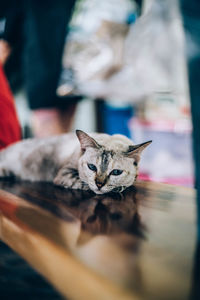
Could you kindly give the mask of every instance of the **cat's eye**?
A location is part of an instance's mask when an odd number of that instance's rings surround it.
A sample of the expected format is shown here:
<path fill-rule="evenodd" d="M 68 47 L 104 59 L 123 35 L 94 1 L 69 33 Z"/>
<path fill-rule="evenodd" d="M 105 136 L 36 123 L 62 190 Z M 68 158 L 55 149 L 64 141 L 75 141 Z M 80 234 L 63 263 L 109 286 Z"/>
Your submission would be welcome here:
<path fill-rule="evenodd" d="M 96 166 L 93 164 L 88 164 L 88 168 L 93 171 L 96 172 L 97 170 Z"/>
<path fill-rule="evenodd" d="M 111 175 L 117 176 L 122 174 L 123 172 L 123 170 L 118 169 L 114 169 L 110 172 L 110 176 Z"/>

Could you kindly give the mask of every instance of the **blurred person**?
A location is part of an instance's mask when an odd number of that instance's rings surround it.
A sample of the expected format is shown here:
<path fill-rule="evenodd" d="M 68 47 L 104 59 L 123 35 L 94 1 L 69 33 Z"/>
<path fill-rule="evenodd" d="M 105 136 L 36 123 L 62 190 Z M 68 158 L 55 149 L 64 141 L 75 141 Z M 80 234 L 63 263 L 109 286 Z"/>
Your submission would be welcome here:
<path fill-rule="evenodd" d="M 0 17 L 4 17 L 6 21 L 5 29 L 0 41 L 0 58 L 11 81 L 11 87 L 15 90 L 23 81 L 27 95 L 29 104 L 32 111 L 32 118 L 31 122 L 34 135 L 42 137 L 66 132 L 70 130 L 74 115 L 77 102 L 82 98 L 73 96 L 61 98 L 56 95 L 56 90 L 61 68 L 62 53 L 67 32 L 67 26 L 70 19 L 75 0 L 40 1 L 36 0 L 19 1 L 9 0 L 0 5 L 1 10 Z M 16 71 L 13 77 L 13 66 Z"/>
<path fill-rule="evenodd" d="M 3 66 L 4 65 L 8 58 L 10 54 L 11 50 L 8 42 L 3 40 L 4 39 L 0 40 L 0 62 Z"/>
<path fill-rule="evenodd" d="M 21 130 L 19 121 L 16 112 L 14 100 L 2 67 L 0 63 L 0 150 L 11 144 L 20 140 L 21 138 Z"/>
<path fill-rule="evenodd" d="M 186 50 L 188 61 L 188 69 L 189 87 L 191 103 L 191 107 L 193 126 L 193 144 L 195 164 L 195 175 L 197 191 L 198 211 L 200 217 L 200 4 L 199 0 L 180 0 L 186 37 Z M 200 221 L 198 227 L 198 236 L 200 241 Z"/>
<path fill-rule="evenodd" d="M 200 0 L 180 0 L 182 14 L 185 31 L 186 41 L 186 50 L 188 62 L 188 71 L 189 87 L 191 103 L 191 108 L 193 127 L 193 146 L 195 165 L 195 176 L 197 192 L 197 246 L 194 264 L 192 289 L 191 292 L 190 299 L 200 299 Z"/>

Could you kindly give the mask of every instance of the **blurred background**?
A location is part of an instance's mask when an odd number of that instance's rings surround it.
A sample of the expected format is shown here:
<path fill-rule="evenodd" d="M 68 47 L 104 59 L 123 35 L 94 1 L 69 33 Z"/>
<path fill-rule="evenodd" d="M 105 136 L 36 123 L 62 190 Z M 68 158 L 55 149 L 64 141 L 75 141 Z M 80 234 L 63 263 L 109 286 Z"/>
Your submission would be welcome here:
<path fill-rule="evenodd" d="M 188 186 L 193 186 L 193 165 L 191 145 L 191 133 L 192 129 L 186 67 L 186 62 L 184 54 L 184 38 L 182 22 L 178 0 L 145 0 L 141 1 L 121 0 L 88 0 L 66 1 L 57 0 L 46 3 L 39 1 L 9 1 L 2 5 L 0 16 L 0 58 L 13 93 L 24 138 L 35 136 L 40 137 L 82 129 L 87 132 L 104 132 L 109 134 L 120 133 L 130 137 L 136 143 L 141 143 L 153 139 L 152 145 L 144 152 L 140 168 L 140 178 L 142 179 Z"/>

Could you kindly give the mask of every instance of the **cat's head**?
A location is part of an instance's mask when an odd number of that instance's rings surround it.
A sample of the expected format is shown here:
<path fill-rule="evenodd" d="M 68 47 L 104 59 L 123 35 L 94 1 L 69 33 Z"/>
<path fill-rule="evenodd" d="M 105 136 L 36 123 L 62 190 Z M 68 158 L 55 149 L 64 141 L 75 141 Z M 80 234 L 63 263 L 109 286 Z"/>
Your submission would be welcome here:
<path fill-rule="evenodd" d="M 78 166 L 79 176 L 82 181 L 88 184 L 90 189 L 97 194 L 102 194 L 110 192 L 121 192 L 125 189 L 133 184 L 136 179 L 138 170 L 138 165 L 140 158 L 141 152 L 152 142 L 150 141 L 137 145 L 133 145 L 130 140 L 130 145 L 127 144 L 128 138 L 122 148 L 122 139 L 118 140 L 118 136 L 114 136 L 110 137 L 114 140 L 113 147 L 108 146 L 108 141 L 104 144 L 102 140 L 100 143 L 81 130 L 77 130 L 76 133 L 81 145 L 82 154 L 79 160 Z"/>

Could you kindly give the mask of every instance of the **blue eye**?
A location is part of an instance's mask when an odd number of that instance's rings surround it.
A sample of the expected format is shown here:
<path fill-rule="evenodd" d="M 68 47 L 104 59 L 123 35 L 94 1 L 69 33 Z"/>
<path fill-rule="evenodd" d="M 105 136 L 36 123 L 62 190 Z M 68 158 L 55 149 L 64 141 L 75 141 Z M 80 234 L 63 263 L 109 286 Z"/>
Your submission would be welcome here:
<path fill-rule="evenodd" d="M 115 169 L 111 171 L 110 175 L 112 175 L 117 176 L 122 174 L 123 172 L 123 170 Z"/>
<path fill-rule="evenodd" d="M 97 170 L 96 166 L 93 164 L 88 164 L 88 168 L 93 171 L 96 172 Z"/>

